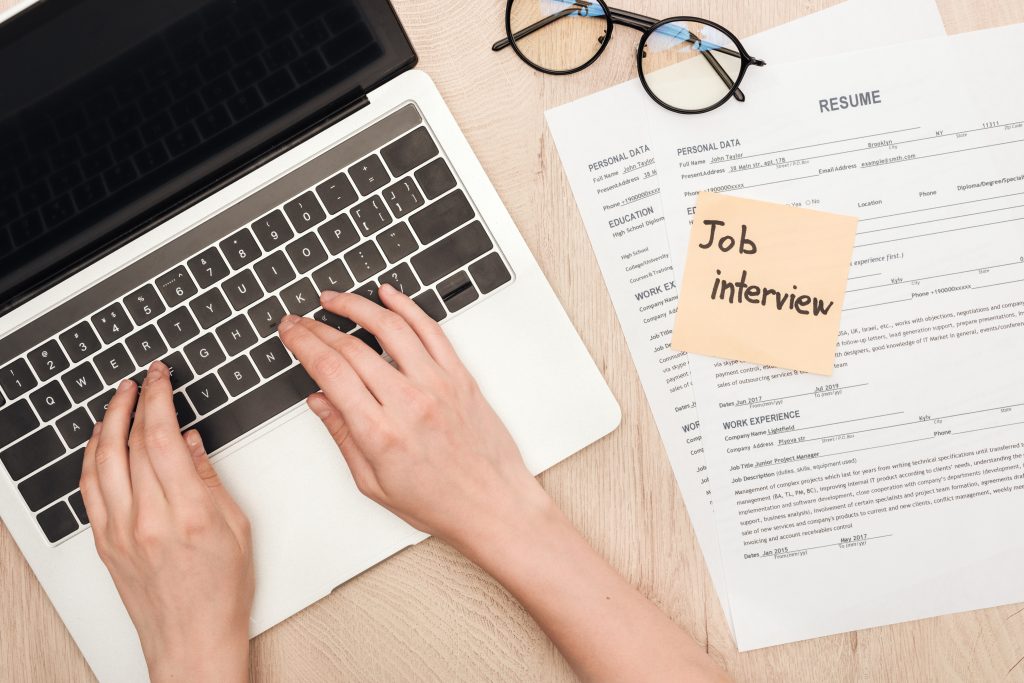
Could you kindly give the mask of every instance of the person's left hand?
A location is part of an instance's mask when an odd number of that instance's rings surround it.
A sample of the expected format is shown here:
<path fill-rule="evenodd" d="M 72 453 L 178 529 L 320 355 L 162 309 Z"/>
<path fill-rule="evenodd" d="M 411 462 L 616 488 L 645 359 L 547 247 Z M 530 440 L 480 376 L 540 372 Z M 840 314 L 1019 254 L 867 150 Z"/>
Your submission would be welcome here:
<path fill-rule="evenodd" d="M 99 555 L 107 567 L 138 632 L 153 681 L 245 681 L 248 677 L 248 625 L 254 590 L 254 578 L 249 521 L 220 482 L 195 431 L 182 438 L 173 406 L 168 368 L 160 363 L 152 364 L 139 396 L 135 383 L 126 379 L 118 388 L 101 423 L 97 425 L 85 451 L 81 488 Z"/>

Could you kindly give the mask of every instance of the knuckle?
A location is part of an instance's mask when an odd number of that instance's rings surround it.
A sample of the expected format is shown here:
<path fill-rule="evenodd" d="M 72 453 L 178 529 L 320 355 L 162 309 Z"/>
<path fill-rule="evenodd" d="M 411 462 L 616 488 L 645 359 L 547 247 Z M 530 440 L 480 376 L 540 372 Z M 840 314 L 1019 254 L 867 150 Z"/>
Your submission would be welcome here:
<path fill-rule="evenodd" d="M 180 528 L 186 538 L 194 538 L 204 534 L 211 528 L 211 519 L 205 510 L 196 510 L 182 516 L 180 523 Z"/>
<path fill-rule="evenodd" d="M 342 361 L 336 354 L 324 354 L 316 359 L 312 369 L 317 376 L 326 377 L 331 377 L 335 376 L 341 371 Z"/>

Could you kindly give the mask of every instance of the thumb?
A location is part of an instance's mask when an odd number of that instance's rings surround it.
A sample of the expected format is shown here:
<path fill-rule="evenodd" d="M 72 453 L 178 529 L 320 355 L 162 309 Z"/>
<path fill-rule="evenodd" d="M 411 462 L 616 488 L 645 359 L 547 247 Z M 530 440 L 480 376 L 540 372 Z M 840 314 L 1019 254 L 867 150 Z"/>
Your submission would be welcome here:
<path fill-rule="evenodd" d="M 211 464 L 200 435 L 197 430 L 190 430 L 185 437 L 196 472 L 205 485 L 218 507 L 225 516 L 229 524 L 239 537 L 248 537 L 248 521 L 245 515 L 223 485 L 216 471 Z"/>
<path fill-rule="evenodd" d="M 360 491 L 372 499 L 379 502 L 382 495 L 376 476 L 370 463 L 355 441 L 351 432 L 343 416 L 322 393 L 315 393 L 308 398 L 307 403 L 312 412 L 319 417 L 335 442 L 349 467 L 354 480 Z"/>

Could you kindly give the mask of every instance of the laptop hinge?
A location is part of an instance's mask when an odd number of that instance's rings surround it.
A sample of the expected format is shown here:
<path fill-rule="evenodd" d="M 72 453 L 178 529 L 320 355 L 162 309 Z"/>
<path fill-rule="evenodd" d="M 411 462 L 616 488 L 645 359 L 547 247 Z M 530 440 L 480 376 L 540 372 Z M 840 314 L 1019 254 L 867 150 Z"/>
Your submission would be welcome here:
<path fill-rule="evenodd" d="M 72 264 L 43 281 L 5 302 L 0 302 L 0 316 L 5 314 L 113 252 L 178 214 L 276 158 L 288 150 L 371 104 L 364 89 L 360 87 L 340 98 L 342 105 L 334 103 L 314 117 L 311 124 L 294 128 L 247 162 L 218 175 L 213 175 L 203 181 L 202 186 L 191 193 L 183 196 L 117 238 L 80 257 Z"/>

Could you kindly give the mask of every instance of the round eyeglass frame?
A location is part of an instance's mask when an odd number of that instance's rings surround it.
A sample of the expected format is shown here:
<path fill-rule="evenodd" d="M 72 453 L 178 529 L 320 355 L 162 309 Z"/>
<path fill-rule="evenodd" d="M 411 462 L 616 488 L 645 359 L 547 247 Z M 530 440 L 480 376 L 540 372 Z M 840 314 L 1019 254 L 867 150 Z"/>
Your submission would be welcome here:
<path fill-rule="evenodd" d="M 670 111 L 681 114 L 702 114 L 716 109 L 735 96 L 750 65 L 756 61 L 746 50 L 738 38 L 730 31 L 716 22 L 693 16 L 676 16 L 660 20 L 642 31 L 636 53 L 636 68 L 641 83 L 648 96 L 660 106 Z M 721 99 L 710 105 L 699 109 L 683 109 L 668 104 L 655 93 L 648 82 L 643 67 L 644 49 L 649 38 L 662 26 L 678 22 L 694 22 L 716 29 L 722 33 L 734 43 L 740 55 L 741 63 L 740 70 L 732 86 Z M 606 32 L 599 48 L 592 57 L 582 64 L 571 69 L 563 70 L 550 69 L 539 65 L 530 60 L 519 47 L 514 37 L 511 25 L 511 13 L 514 0 L 509 0 L 506 4 L 505 19 L 506 34 L 509 45 L 521 60 L 535 70 L 546 74 L 559 76 L 575 74 L 591 66 L 603 53 L 612 38 L 614 23 L 613 14 L 605 0 L 589 0 L 600 5 L 604 15 L 606 24 Z"/>

